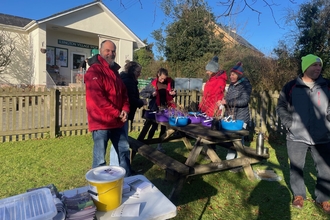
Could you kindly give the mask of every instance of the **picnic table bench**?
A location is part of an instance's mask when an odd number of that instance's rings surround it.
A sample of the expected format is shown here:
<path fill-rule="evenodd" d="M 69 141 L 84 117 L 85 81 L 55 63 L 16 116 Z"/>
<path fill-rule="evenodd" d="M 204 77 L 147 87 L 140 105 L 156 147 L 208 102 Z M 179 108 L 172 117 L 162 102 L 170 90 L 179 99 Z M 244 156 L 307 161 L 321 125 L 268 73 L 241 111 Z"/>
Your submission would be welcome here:
<path fill-rule="evenodd" d="M 248 147 L 242 145 L 242 137 L 246 136 L 250 133 L 246 130 L 234 131 L 216 130 L 212 130 L 199 124 L 189 124 L 183 127 L 179 127 L 171 126 L 165 122 L 157 123 L 167 127 L 167 130 L 165 134 L 159 138 L 145 139 L 145 137 L 152 124 L 156 121 L 151 119 L 146 119 L 146 122 L 140 134 L 137 139 L 130 137 L 128 138 L 132 152 L 133 159 L 136 152 L 156 164 L 166 171 L 166 178 L 169 178 L 175 181 L 172 191 L 169 196 L 169 198 L 172 202 L 176 202 L 177 199 L 186 179 L 191 176 L 218 172 L 238 167 L 242 167 L 249 180 L 254 180 L 255 178 L 251 165 L 260 162 L 269 158 L 269 153 L 261 154 L 262 155 L 257 154 L 255 149 Z M 174 141 L 182 141 L 190 152 L 185 162 L 179 161 L 157 150 L 149 144 L 154 144 L 168 142 L 172 142 Z M 238 155 L 237 158 L 230 160 L 221 160 L 218 155 L 210 145 L 216 145 L 217 147 L 232 148 L 236 150 Z M 203 151 L 210 157 L 211 161 L 206 164 L 201 164 L 197 163 L 197 158 Z M 195 140 L 194 146 L 191 143 L 191 139 Z M 223 143 L 233 143 L 231 145 Z"/>

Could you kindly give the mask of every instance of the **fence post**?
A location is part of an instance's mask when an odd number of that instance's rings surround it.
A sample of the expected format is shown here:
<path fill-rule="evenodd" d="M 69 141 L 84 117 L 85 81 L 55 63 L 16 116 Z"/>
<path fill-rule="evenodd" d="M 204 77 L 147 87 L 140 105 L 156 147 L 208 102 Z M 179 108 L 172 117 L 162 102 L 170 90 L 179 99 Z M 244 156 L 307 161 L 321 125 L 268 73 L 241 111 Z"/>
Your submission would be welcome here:
<path fill-rule="evenodd" d="M 60 123 L 59 119 L 60 103 L 60 91 L 57 89 L 51 89 L 50 94 L 50 138 L 55 138 L 56 136 L 59 132 Z"/>
<path fill-rule="evenodd" d="M 196 103 L 197 103 L 197 90 L 192 90 L 191 93 L 192 91 L 191 98 L 190 102 L 192 102 L 192 101 Z"/>

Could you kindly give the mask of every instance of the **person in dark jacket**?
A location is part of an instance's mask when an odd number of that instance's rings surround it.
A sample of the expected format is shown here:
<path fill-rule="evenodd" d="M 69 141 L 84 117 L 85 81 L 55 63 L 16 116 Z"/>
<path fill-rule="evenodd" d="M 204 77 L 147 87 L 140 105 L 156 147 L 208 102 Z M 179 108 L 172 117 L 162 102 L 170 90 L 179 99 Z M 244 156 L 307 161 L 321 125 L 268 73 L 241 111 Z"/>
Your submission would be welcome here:
<path fill-rule="evenodd" d="M 304 169 L 306 155 L 308 151 L 311 153 L 317 173 L 317 177 L 315 189 L 315 202 L 328 214 L 330 214 L 330 154 L 330 107 L 329 103 L 330 99 L 330 81 L 322 77 L 321 73 L 323 64 L 322 59 L 312 54 L 303 57 L 301 62 L 302 72 L 297 78 L 285 84 L 280 94 L 276 110 L 281 120 L 282 125 L 287 129 L 286 139 L 288 155 L 290 162 L 290 184 L 294 199 L 291 206 L 301 209 L 306 198 L 306 190 L 303 173 Z"/>
<path fill-rule="evenodd" d="M 128 127 L 132 128 L 132 126 L 134 118 L 137 108 L 141 108 L 143 105 L 147 105 L 147 103 L 145 99 L 140 99 L 139 91 L 138 86 L 138 78 L 141 74 L 142 66 L 138 63 L 134 61 L 128 61 L 124 67 L 124 71 L 120 73 L 120 76 L 124 83 L 127 89 L 128 97 L 129 98 L 130 110 L 128 116 L 128 120 L 124 123 L 128 123 L 125 127 L 127 136 L 128 136 Z M 110 165 L 119 165 L 118 157 L 117 154 L 112 145 L 110 149 Z M 131 126 L 128 125 L 129 121 L 131 122 Z"/>
<path fill-rule="evenodd" d="M 176 94 L 176 91 L 174 89 L 174 82 L 172 78 L 168 76 L 168 70 L 164 68 L 160 68 L 157 72 L 156 78 L 140 92 L 141 97 L 150 99 L 148 106 L 149 110 L 154 111 L 158 111 L 161 107 L 168 108 L 176 108 L 176 104 L 174 102 L 173 98 Z M 154 135 L 154 134 L 158 127 L 158 123 L 153 123 L 153 124 L 149 131 L 148 135 L 148 139 L 151 139 Z M 159 137 L 166 133 L 166 127 L 162 125 Z M 160 152 L 165 152 L 161 144 L 158 144 L 157 150 L 162 151 Z"/>
<path fill-rule="evenodd" d="M 116 46 L 111 40 L 104 40 L 100 46 L 100 53 L 88 60 L 89 67 L 85 75 L 84 79 L 86 87 L 86 105 L 88 116 L 88 125 L 90 132 L 91 130 L 94 144 L 93 153 L 93 168 L 106 165 L 105 155 L 106 155 L 107 144 L 110 139 L 119 156 L 119 163 L 126 171 L 126 176 L 131 176 L 130 157 L 130 151 L 125 128 L 126 123 L 129 111 L 130 110 L 126 87 L 119 75 L 118 71 L 120 67 L 117 63 L 114 62 L 116 54 Z"/>
<path fill-rule="evenodd" d="M 128 120 L 133 121 L 137 108 L 141 108 L 142 106 L 147 104 L 146 100 L 145 99 L 141 99 L 140 96 L 138 86 L 138 77 L 140 77 L 142 69 L 142 66 L 138 63 L 134 61 L 129 61 L 125 66 L 125 70 L 119 74 L 124 83 L 127 89 L 130 106 L 130 111 L 128 115 Z"/>
<path fill-rule="evenodd" d="M 249 80 L 244 76 L 244 72 L 243 67 L 241 62 L 239 62 L 231 69 L 230 76 L 230 84 L 224 99 L 219 102 L 224 105 L 226 109 L 225 113 L 225 117 L 230 115 L 235 120 L 243 120 L 245 124 L 245 128 L 249 124 L 250 120 L 249 103 L 252 90 L 252 86 Z M 228 160 L 236 158 L 237 154 L 238 153 L 234 150 L 229 149 L 226 158 Z M 244 141 L 244 138 L 241 140 Z M 234 171 L 236 170 L 231 170 Z"/>

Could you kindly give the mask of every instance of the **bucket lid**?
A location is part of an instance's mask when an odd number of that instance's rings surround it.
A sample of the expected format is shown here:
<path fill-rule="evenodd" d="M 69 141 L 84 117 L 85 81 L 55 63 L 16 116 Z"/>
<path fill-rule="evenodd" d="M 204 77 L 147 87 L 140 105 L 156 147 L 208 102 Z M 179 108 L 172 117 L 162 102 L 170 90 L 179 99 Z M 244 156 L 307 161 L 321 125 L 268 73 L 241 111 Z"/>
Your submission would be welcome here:
<path fill-rule="evenodd" d="M 98 167 L 88 171 L 85 176 L 87 181 L 91 182 L 98 183 L 110 182 L 115 181 L 124 177 L 126 173 L 125 169 L 119 166 L 101 166 L 99 167 Z"/>

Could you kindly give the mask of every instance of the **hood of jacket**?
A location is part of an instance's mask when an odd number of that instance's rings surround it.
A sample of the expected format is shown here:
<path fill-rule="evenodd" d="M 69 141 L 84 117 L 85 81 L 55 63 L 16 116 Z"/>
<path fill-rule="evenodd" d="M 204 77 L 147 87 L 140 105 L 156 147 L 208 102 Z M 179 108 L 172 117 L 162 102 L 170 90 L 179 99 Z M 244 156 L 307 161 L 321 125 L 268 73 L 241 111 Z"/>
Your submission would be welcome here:
<path fill-rule="evenodd" d="M 88 65 L 91 66 L 95 64 L 100 64 L 100 60 L 99 62 L 98 58 L 100 55 L 101 54 L 97 54 L 95 55 L 89 59 L 88 60 Z M 121 68 L 120 65 L 115 62 L 109 67 L 112 69 L 116 71 L 117 71 Z"/>
<path fill-rule="evenodd" d="M 120 74 L 120 76 L 123 81 L 128 80 L 134 80 L 132 81 L 138 82 L 138 80 L 136 79 L 134 74 L 130 73 L 129 73 L 122 71 Z"/>

